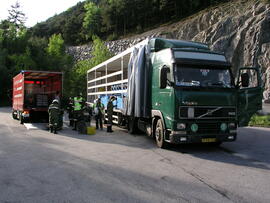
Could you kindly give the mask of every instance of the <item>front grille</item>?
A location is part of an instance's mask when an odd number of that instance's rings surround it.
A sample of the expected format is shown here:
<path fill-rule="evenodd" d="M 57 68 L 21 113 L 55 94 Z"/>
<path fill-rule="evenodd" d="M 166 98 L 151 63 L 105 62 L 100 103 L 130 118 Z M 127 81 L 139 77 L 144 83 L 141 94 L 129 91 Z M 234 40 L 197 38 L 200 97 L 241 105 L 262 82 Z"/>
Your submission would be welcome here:
<path fill-rule="evenodd" d="M 188 118 L 188 108 L 194 108 L 194 118 L 203 118 L 201 119 L 210 118 L 232 118 L 236 117 L 236 109 L 235 107 L 180 107 L 180 118 Z M 230 114 L 230 112 L 234 112 L 235 114 L 235 115 Z"/>
<path fill-rule="evenodd" d="M 218 123 L 199 123 L 198 126 L 198 131 L 195 133 L 202 134 L 216 134 L 220 133 L 220 124 Z"/>

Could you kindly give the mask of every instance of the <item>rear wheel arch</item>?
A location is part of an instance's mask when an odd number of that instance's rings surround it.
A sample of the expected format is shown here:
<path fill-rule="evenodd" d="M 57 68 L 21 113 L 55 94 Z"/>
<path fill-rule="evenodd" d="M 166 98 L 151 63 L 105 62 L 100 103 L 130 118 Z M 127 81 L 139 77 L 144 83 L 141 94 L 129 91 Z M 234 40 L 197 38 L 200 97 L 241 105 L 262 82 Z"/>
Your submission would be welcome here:
<path fill-rule="evenodd" d="M 154 132 L 155 125 L 157 124 L 158 119 L 161 119 L 163 126 L 164 129 L 166 129 L 166 127 L 164 119 L 161 111 L 157 110 L 152 110 L 152 132 Z"/>

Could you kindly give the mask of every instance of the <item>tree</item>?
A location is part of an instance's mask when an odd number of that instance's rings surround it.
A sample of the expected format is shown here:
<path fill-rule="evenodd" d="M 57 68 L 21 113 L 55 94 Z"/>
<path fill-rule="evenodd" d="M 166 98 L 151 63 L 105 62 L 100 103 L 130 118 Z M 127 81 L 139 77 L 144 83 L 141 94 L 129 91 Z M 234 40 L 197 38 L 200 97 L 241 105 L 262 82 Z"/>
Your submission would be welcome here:
<path fill-rule="evenodd" d="M 0 23 L 0 31 L 1 35 L 0 44 L 0 72 L 3 73 L 0 78 L 0 86 L 1 104 L 6 103 L 9 99 L 9 103 L 10 101 L 12 85 L 12 78 L 18 71 L 20 64 L 24 63 L 26 57 L 24 55 L 26 50 L 28 37 L 27 34 L 26 29 L 22 27 L 17 28 L 15 24 L 7 20 L 5 20 Z"/>
<path fill-rule="evenodd" d="M 7 55 L 7 51 L 4 47 L 3 45 L 4 37 L 4 32 L 1 28 L 0 31 L 0 72 L 3 74 L 0 74 L 0 99 L 1 97 L 0 103 L 0 107 L 6 101 L 6 97 L 5 95 L 7 88 L 7 79 L 6 81 L 7 74 L 6 59 Z"/>
<path fill-rule="evenodd" d="M 18 28 L 24 27 L 25 21 L 26 21 L 26 17 L 24 13 L 21 11 L 21 7 L 18 1 L 17 3 L 16 1 L 15 5 L 11 5 L 11 8 L 12 9 L 8 10 L 9 14 L 8 20 Z"/>
<path fill-rule="evenodd" d="M 65 47 L 63 38 L 62 38 L 61 34 L 54 34 L 50 37 L 48 45 L 47 52 L 50 56 L 56 57 L 60 57 L 64 55 L 65 51 Z"/>
<path fill-rule="evenodd" d="M 47 53 L 48 41 L 46 38 L 34 37 L 30 37 L 28 40 L 28 45 L 31 55 L 31 56 L 34 61 L 36 65 L 36 68 L 34 69 L 41 70 L 46 70 L 50 65 L 50 58 Z"/>
<path fill-rule="evenodd" d="M 85 96 L 86 90 L 86 75 L 88 70 L 95 66 L 112 57 L 112 55 L 110 51 L 109 51 L 104 43 L 101 39 L 94 35 L 93 40 L 93 50 L 92 55 L 94 56 L 90 59 L 80 61 L 76 64 L 75 65 L 69 74 L 69 84 L 67 84 L 67 87 L 71 95 L 75 95 L 78 90 L 79 89 Z"/>
<path fill-rule="evenodd" d="M 55 35 L 57 34 L 53 34 L 49 40 L 48 47 L 46 48 L 47 56 L 48 67 L 46 69 L 48 70 L 61 71 L 65 72 L 70 70 L 73 64 L 71 56 L 65 53 L 65 44 L 61 34 Z"/>
<path fill-rule="evenodd" d="M 34 60 L 32 58 L 31 52 L 29 47 L 28 46 L 23 54 L 15 54 L 11 55 L 8 57 L 11 63 L 12 63 L 14 73 L 15 72 L 20 72 L 20 70 L 35 70 L 36 68 L 36 64 Z"/>
<path fill-rule="evenodd" d="M 108 49 L 104 43 L 99 37 L 95 36 L 93 38 L 93 53 L 92 51 L 93 58 L 91 59 L 93 67 L 101 63 L 111 57 L 112 57 L 112 54 Z"/>
<path fill-rule="evenodd" d="M 84 5 L 84 7 L 86 11 L 85 16 L 83 22 L 83 27 L 86 33 L 86 39 L 90 39 L 95 35 L 99 35 L 100 31 L 101 19 L 101 11 L 98 5 L 90 1 Z"/>

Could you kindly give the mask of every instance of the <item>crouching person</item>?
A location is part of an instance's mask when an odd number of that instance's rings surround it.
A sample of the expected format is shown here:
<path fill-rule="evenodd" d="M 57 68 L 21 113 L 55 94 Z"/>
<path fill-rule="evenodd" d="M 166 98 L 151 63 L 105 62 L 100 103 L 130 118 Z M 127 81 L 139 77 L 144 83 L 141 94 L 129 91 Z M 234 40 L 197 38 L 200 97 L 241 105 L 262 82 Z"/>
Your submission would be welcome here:
<path fill-rule="evenodd" d="M 59 103 L 57 99 L 55 99 L 49 107 L 48 111 L 49 115 L 49 124 L 50 132 L 56 134 L 57 134 L 57 129 L 59 125 L 59 120 L 60 112 Z"/>

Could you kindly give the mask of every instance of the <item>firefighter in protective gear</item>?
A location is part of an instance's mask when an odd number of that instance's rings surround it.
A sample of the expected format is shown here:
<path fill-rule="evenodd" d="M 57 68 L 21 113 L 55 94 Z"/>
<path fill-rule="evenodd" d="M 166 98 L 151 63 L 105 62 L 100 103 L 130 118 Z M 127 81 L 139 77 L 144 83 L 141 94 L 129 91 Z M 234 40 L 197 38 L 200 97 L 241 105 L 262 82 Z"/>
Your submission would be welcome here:
<path fill-rule="evenodd" d="M 74 101 L 72 97 L 71 98 L 70 96 L 69 101 L 67 108 L 68 115 L 69 121 L 69 126 L 73 126 L 73 121 L 74 117 L 73 119 L 74 109 Z"/>
<path fill-rule="evenodd" d="M 56 134 L 57 134 L 57 128 L 59 125 L 59 118 L 60 114 L 59 101 L 55 99 L 49 107 L 48 111 L 49 115 L 49 124 L 50 132 Z"/>
<path fill-rule="evenodd" d="M 101 100 L 102 99 L 98 98 L 93 107 L 94 109 L 96 124 L 96 129 L 99 129 L 99 126 L 102 131 L 103 129 L 103 125 L 102 121 L 104 112 L 104 106 L 101 102 Z"/>
<path fill-rule="evenodd" d="M 83 106 L 83 102 L 82 93 L 80 93 L 76 96 L 78 97 L 74 97 L 74 112 L 73 110 L 74 116 L 73 114 L 74 118 L 74 126 L 73 130 L 77 130 L 77 125 L 78 119 L 81 115 Z"/>
<path fill-rule="evenodd" d="M 114 132 L 112 131 L 113 115 L 113 107 L 114 109 L 113 101 L 117 99 L 115 98 L 117 97 L 111 96 L 109 101 L 107 105 L 107 113 L 108 119 L 107 128 L 107 132 L 112 133 L 110 132 Z"/>

